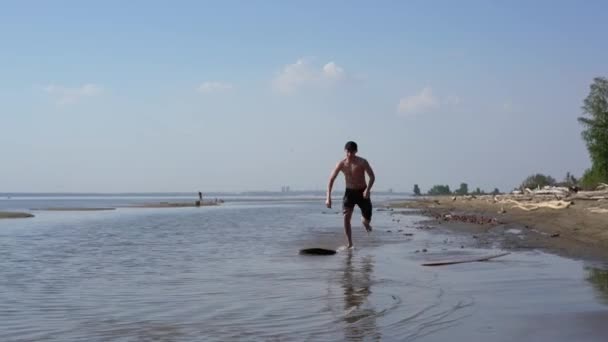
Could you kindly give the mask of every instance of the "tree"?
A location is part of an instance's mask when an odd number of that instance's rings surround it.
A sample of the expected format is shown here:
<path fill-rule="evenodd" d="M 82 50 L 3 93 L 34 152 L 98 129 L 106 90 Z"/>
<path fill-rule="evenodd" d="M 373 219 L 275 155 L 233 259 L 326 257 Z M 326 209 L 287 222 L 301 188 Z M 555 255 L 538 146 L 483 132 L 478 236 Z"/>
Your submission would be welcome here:
<path fill-rule="evenodd" d="M 578 182 L 578 181 L 574 175 L 573 175 L 569 172 L 568 171 L 562 183 L 565 186 L 573 186 L 577 184 Z"/>
<path fill-rule="evenodd" d="M 428 195 L 445 195 L 452 194 L 448 185 L 435 185 L 428 191 Z"/>
<path fill-rule="evenodd" d="M 415 184 L 414 187 L 413 192 L 415 196 L 420 196 L 421 194 L 418 184 Z"/>
<path fill-rule="evenodd" d="M 476 190 L 471 193 L 473 195 L 484 195 L 486 194 L 485 191 L 483 191 L 478 187 L 474 189 Z"/>
<path fill-rule="evenodd" d="M 586 143 L 592 163 L 591 169 L 586 171 L 582 179 L 583 183 L 588 183 L 604 181 L 608 180 L 608 79 L 603 77 L 596 77 L 590 87 L 590 91 L 587 97 L 584 99 L 582 108 L 584 116 L 578 118 L 579 123 L 583 125 L 582 137 Z"/>
<path fill-rule="evenodd" d="M 585 171 L 578 184 L 580 184 L 581 188 L 587 190 L 594 190 L 599 183 L 606 183 L 606 175 L 602 174 L 601 170 L 595 167 L 591 167 Z"/>
<path fill-rule="evenodd" d="M 461 187 L 457 190 L 455 192 L 456 195 L 467 195 L 468 193 L 468 184 L 466 183 L 461 183 L 460 186 Z"/>
<path fill-rule="evenodd" d="M 552 186 L 556 183 L 555 179 L 550 176 L 541 174 L 540 173 L 538 174 L 534 174 L 528 177 L 522 182 L 521 187 L 522 188 L 528 188 L 532 189 L 537 188 L 541 188 L 548 185 Z"/>

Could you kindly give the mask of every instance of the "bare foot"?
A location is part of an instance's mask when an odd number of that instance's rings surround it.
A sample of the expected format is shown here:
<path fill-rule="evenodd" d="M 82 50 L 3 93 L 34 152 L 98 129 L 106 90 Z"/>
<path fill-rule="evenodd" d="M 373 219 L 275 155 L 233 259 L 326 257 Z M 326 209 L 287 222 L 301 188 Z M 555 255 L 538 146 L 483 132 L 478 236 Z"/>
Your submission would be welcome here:
<path fill-rule="evenodd" d="M 362 220 L 362 222 L 367 233 L 368 233 L 372 232 L 372 228 L 369 222 L 370 221 L 364 220 Z"/>

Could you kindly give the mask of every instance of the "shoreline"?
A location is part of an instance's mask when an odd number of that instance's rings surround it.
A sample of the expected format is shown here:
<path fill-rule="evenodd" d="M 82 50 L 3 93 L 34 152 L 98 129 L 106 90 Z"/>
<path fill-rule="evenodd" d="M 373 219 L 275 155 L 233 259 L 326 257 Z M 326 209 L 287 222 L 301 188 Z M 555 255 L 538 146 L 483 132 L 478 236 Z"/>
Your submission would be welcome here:
<path fill-rule="evenodd" d="M 194 202 L 168 202 L 148 203 L 129 205 L 124 208 L 179 208 L 192 207 L 215 206 L 219 205 L 224 202 L 204 202 L 200 203 L 198 200 Z"/>
<path fill-rule="evenodd" d="M 560 209 L 542 208 L 532 211 L 527 211 L 517 207 L 510 207 L 482 196 L 478 197 L 429 196 L 417 198 L 404 202 L 395 202 L 387 206 L 393 209 L 411 209 L 429 219 L 418 222 L 420 229 L 436 229 L 469 237 L 466 244 L 470 247 L 485 247 L 498 245 L 507 250 L 516 251 L 538 249 L 572 258 L 602 261 L 608 261 L 608 214 L 590 211 L 599 205 L 594 201 L 576 201 L 569 207 Z M 411 214 L 411 212 L 393 211 L 392 215 Z"/>
<path fill-rule="evenodd" d="M 109 211 L 113 211 L 120 208 L 188 208 L 212 206 L 217 206 L 223 203 L 223 201 L 213 202 L 206 202 L 200 203 L 196 201 L 194 202 L 169 202 L 147 203 L 129 205 L 112 207 L 51 207 L 31 208 L 30 211 L 53 212 L 88 212 Z M 32 218 L 36 216 L 28 212 L 4 211 L 0 211 L 0 219 Z"/>
<path fill-rule="evenodd" d="M 35 217 L 35 215 L 29 213 L 23 212 L 16 212 L 0 211 L 0 219 L 11 219 L 24 218 L 28 218 Z"/>
<path fill-rule="evenodd" d="M 51 207 L 47 208 L 33 208 L 29 210 L 38 211 L 107 211 L 114 210 L 117 208 L 109 207 L 98 208 L 76 207 Z"/>

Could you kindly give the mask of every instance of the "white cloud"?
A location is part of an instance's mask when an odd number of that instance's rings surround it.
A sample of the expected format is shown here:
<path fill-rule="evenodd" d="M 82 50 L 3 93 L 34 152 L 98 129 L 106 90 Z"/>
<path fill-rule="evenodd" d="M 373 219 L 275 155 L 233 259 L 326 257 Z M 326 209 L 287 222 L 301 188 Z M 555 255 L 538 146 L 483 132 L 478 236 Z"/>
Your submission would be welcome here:
<path fill-rule="evenodd" d="M 406 116 L 413 115 L 425 112 L 436 109 L 440 108 L 440 102 L 438 98 L 434 96 L 430 87 L 426 87 L 418 94 L 414 95 L 405 97 L 400 100 L 398 107 L 398 112 Z"/>
<path fill-rule="evenodd" d="M 310 86 L 327 86 L 344 79 L 346 75 L 343 68 L 332 61 L 327 63 L 321 67 L 315 65 L 308 59 L 300 58 L 295 63 L 284 66 L 280 73 L 273 79 L 273 87 L 278 91 L 284 93 L 291 93 L 303 87 Z"/>
<path fill-rule="evenodd" d="M 329 62 L 323 66 L 323 75 L 329 78 L 338 79 L 340 79 L 344 77 L 344 70 L 334 62 Z"/>
<path fill-rule="evenodd" d="M 405 116 L 409 116 L 429 112 L 442 108 L 447 109 L 455 107 L 462 103 L 462 99 L 456 95 L 451 95 L 441 98 L 434 94 L 431 87 L 425 87 L 418 94 L 404 97 L 400 99 L 398 106 L 398 112 Z"/>
<path fill-rule="evenodd" d="M 58 85 L 52 84 L 44 87 L 44 91 L 48 93 L 51 96 L 55 98 L 57 104 L 62 105 L 72 104 L 77 102 L 84 98 L 97 96 L 103 94 L 103 89 L 101 86 L 94 84 L 85 84 L 79 87 L 66 87 Z"/>
<path fill-rule="evenodd" d="M 213 82 L 205 82 L 200 85 L 197 87 L 197 91 L 203 93 L 209 93 L 221 91 L 225 91 L 233 89 L 233 85 L 229 83 L 219 82 L 211 81 Z"/>

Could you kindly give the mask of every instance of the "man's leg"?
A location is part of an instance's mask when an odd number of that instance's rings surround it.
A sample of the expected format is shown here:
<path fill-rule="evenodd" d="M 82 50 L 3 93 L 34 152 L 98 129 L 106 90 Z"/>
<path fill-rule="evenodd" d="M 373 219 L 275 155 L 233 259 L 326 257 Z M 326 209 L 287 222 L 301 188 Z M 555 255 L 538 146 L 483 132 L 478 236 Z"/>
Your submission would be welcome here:
<path fill-rule="evenodd" d="M 371 225 L 370 220 L 366 219 L 367 218 L 362 217 L 362 223 L 365 229 L 368 233 L 372 232 L 372 230 L 373 230 Z"/>
<path fill-rule="evenodd" d="M 362 214 L 362 223 L 368 233 L 370 233 L 372 230 L 371 224 L 372 208 L 371 200 L 369 199 L 365 199 L 359 204 Z"/>
<path fill-rule="evenodd" d="M 350 248 L 353 247 L 352 238 L 351 224 L 351 220 L 353 212 L 353 208 L 344 208 L 343 212 L 344 220 L 344 226 L 345 234 L 347 238 L 348 246 L 346 247 Z"/>

